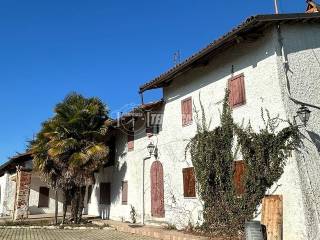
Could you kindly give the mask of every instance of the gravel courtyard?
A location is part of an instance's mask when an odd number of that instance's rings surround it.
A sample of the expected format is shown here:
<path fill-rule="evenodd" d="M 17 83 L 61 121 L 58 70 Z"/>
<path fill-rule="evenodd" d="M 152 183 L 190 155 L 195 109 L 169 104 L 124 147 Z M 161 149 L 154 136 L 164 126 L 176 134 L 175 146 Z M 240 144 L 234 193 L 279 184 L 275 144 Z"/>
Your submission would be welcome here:
<path fill-rule="evenodd" d="M 101 229 L 79 230 L 67 230 L 63 229 L 59 230 L 39 229 L 32 229 L 28 228 L 22 229 L 18 229 L 2 228 L 0 231 L 0 240 L 83 240 L 129 240 L 152 240 L 153 238 L 146 237 L 119 232 L 113 230 L 105 229 L 99 230 Z"/>

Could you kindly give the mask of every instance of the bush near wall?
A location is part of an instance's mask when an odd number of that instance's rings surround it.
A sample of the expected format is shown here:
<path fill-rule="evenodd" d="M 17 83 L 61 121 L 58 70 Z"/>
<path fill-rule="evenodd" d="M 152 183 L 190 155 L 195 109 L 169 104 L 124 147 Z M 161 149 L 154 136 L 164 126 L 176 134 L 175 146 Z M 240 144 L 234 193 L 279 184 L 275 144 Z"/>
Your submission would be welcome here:
<path fill-rule="evenodd" d="M 282 175 L 286 160 L 290 155 L 292 150 L 298 146 L 299 142 L 299 132 L 297 127 L 287 122 L 288 126 L 279 131 L 276 131 L 281 121 L 278 117 L 272 119 L 268 111 L 266 121 L 262 110 L 262 117 L 265 124 L 264 128 L 257 132 L 252 129 L 250 125 L 245 128 L 233 122 L 232 111 L 228 104 L 228 91 L 226 91 L 221 118 L 221 125 L 209 131 L 209 129 L 203 107 L 200 101 L 202 115 L 200 120 L 196 110 L 197 123 L 197 134 L 190 140 L 185 151 L 190 153 L 192 162 L 195 170 L 198 186 L 198 192 L 204 204 L 204 222 L 201 229 L 207 233 L 236 234 L 243 230 L 245 221 L 252 219 L 257 208 L 264 196 L 267 189 L 271 187 Z M 241 151 L 244 162 L 244 172 L 241 181 L 241 185 L 243 185 L 243 191 L 239 191 L 234 181 L 235 164 L 234 162 L 237 151 Z"/>

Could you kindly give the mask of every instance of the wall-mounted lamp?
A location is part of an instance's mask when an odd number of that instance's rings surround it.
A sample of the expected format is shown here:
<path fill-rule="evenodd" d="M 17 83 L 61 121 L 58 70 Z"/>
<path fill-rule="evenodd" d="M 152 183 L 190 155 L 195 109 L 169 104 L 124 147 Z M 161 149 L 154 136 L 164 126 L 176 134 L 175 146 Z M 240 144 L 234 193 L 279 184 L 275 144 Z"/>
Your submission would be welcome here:
<path fill-rule="evenodd" d="M 147 149 L 151 157 L 153 154 L 157 159 L 157 147 L 151 142 L 150 142 L 147 147 Z"/>
<path fill-rule="evenodd" d="M 300 108 L 298 109 L 297 114 L 294 118 L 299 117 L 300 121 L 304 124 L 302 125 L 306 127 L 308 122 L 310 118 L 311 111 L 304 105 L 302 104 Z"/>

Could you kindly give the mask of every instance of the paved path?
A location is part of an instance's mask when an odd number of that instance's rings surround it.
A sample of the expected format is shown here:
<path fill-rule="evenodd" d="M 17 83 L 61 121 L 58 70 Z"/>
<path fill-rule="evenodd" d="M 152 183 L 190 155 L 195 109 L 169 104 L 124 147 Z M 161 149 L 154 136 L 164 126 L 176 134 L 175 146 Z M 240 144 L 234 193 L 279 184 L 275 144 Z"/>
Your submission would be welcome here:
<path fill-rule="evenodd" d="M 73 230 L 62 229 L 60 230 L 38 229 L 32 229 L 28 228 L 22 229 L 18 229 L 2 228 L 0 231 L 0 240 L 153 240 L 153 238 L 138 236 L 140 235 L 134 235 L 126 233 L 119 232 L 109 229 Z"/>

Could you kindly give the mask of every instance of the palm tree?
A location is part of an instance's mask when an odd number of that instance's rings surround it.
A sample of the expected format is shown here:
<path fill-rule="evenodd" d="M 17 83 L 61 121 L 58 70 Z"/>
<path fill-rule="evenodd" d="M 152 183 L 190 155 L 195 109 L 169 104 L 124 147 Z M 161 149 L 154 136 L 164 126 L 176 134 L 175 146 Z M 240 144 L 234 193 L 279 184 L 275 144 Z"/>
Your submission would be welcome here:
<path fill-rule="evenodd" d="M 31 142 L 30 146 L 34 159 L 34 169 L 39 172 L 44 180 L 55 189 L 61 189 L 65 194 L 63 212 L 64 212 L 63 223 L 65 218 L 67 204 L 71 199 L 71 217 L 74 223 L 80 223 L 82 216 L 85 186 L 94 183 L 94 173 L 108 161 L 109 149 L 106 143 L 106 139 L 108 131 L 109 121 L 107 108 L 99 98 L 86 98 L 76 93 L 72 93 L 65 98 L 62 102 L 56 105 L 54 112 L 54 116 L 43 123 L 42 128 L 37 135 L 35 140 Z"/>

